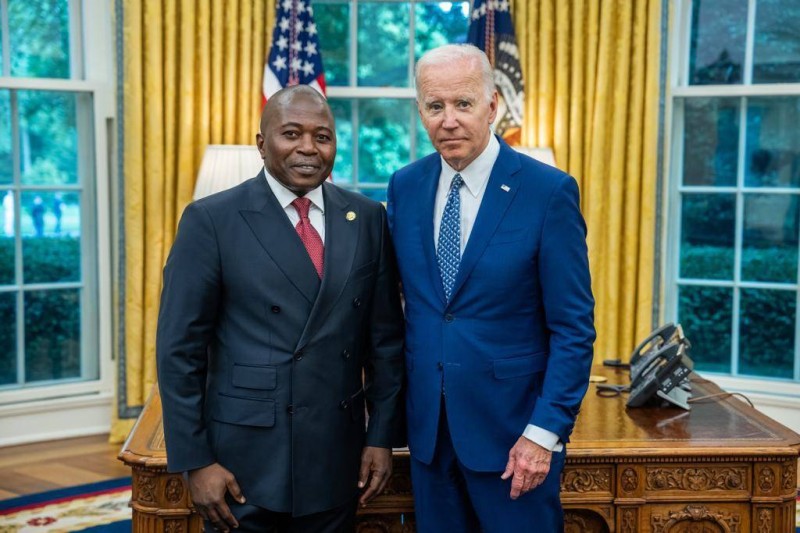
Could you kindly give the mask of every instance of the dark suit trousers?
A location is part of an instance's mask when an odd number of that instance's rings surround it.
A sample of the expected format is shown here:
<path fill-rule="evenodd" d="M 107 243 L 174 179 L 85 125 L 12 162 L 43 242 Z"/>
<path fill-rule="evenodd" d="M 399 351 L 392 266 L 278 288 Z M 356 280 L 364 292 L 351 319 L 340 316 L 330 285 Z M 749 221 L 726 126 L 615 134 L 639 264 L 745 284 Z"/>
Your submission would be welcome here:
<path fill-rule="evenodd" d="M 511 480 L 501 480 L 501 472 L 478 472 L 467 469 L 457 458 L 450 435 L 443 398 L 437 436 L 436 448 L 432 463 L 428 465 L 414 459 L 412 454 L 411 468 L 415 507 L 417 533 L 428 533 L 455 532 L 462 533 L 507 533 L 513 531 L 545 533 L 555 533 L 563 531 L 563 514 L 559 497 L 560 475 L 564 465 L 565 452 L 554 452 L 551 461 L 551 470 L 542 485 L 514 500 L 510 499 Z"/>
<path fill-rule="evenodd" d="M 274 512 L 254 505 L 244 504 L 239 504 L 227 498 L 231 510 L 239 523 L 239 527 L 230 531 L 234 533 L 353 533 L 355 529 L 355 517 L 357 506 L 357 500 L 330 510 L 298 517 L 294 517 L 289 513 Z M 216 531 L 211 523 L 206 520 L 204 530 L 211 533 Z"/>

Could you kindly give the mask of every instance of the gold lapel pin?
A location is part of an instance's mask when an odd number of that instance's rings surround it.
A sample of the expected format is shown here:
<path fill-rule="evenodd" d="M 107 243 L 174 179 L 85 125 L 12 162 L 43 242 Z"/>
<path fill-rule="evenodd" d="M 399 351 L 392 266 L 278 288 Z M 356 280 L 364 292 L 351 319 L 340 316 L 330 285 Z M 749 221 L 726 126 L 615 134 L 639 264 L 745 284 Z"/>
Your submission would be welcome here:
<path fill-rule="evenodd" d="M 349 221 L 354 221 L 357 217 L 356 213 L 353 211 L 348 211 L 346 214 L 346 220 Z"/>

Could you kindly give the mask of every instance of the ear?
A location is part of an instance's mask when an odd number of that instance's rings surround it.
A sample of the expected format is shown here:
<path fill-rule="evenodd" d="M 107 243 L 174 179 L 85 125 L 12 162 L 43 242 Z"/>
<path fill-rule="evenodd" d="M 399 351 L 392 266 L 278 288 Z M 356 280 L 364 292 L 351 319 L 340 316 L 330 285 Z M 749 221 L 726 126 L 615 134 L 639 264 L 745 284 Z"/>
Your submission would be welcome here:
<path fill-rule="evenodd" d="M 263 135 L 259 132 L 256 136 L 256 145 L 260 154 L 262 159 L 264 159 L 266 155 L 265 153 L 264 144 L 265 139 L 264 139 Z"/>
<path fill-rule="evenodd" d="M 492 93 L 492 97 L 489 104 L 490 106 L 489 124 L 493 124 L 496 118 L 498 107 L 498 94 L 496 90 Z"/>

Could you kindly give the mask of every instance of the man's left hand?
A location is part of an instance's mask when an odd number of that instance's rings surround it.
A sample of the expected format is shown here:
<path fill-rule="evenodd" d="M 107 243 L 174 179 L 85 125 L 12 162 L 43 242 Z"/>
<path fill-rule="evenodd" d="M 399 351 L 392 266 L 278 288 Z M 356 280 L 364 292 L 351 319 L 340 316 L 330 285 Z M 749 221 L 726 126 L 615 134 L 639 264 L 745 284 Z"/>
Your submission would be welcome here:
<path fill-rule="evenodd" d="M 509 459 L 505 470 L 500 479 L 506 480 L 513 475 L 510 494 L 511 499 L 516 500 L 520 495 L 530 491 L 542 484 L 549 472 L 552 452 L 544 448 L 525 437 L 521 436 L 509 452 Z"/>
<path fill-rule="evenodd" d="M 376 495 L 382 492 L 387 483 L 392 471 L 392 450 L 388 448 L 381 448 L 366 446 L 362 453 L 358 487 L 365 490 L 359 499 L 359 504 L 363 506 Z"/>

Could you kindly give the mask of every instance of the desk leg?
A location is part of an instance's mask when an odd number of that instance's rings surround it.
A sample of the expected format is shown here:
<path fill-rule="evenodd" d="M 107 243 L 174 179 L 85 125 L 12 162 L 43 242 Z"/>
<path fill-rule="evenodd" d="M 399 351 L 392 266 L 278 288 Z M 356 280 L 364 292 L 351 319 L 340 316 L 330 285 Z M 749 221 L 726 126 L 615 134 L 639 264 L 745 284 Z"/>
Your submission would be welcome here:
<path fill-rule="evenodd" d="M 130 505 L 132 509 L 132 533 L 200 533 L 203 529 L 202 519 L 191 512 L 188 493 L 181 475 L 168 473 L 164 470 L 132 466 L 132 493 Z"/>

